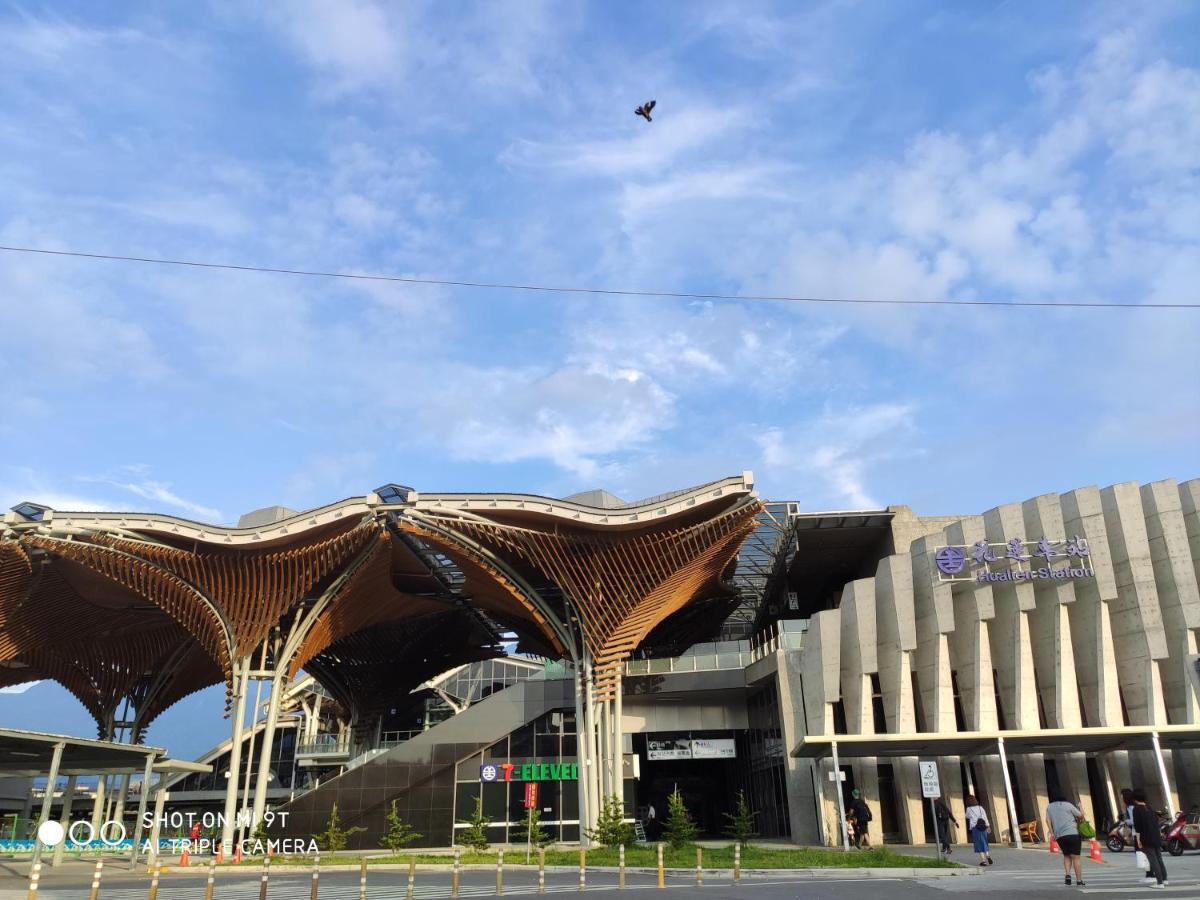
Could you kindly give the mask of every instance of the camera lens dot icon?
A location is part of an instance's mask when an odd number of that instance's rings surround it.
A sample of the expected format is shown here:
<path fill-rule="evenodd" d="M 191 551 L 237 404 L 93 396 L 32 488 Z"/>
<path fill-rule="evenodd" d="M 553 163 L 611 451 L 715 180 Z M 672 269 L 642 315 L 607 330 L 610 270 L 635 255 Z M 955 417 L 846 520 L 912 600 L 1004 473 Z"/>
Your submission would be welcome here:
<path fill-rule="evenodd" d="M 65 832 L 62 824 L 56 821 L 46 821 L 39 826 L 37 833 L 38 838 L 45 846 L 54 847 L 63 841 L 65 836 Z"/>

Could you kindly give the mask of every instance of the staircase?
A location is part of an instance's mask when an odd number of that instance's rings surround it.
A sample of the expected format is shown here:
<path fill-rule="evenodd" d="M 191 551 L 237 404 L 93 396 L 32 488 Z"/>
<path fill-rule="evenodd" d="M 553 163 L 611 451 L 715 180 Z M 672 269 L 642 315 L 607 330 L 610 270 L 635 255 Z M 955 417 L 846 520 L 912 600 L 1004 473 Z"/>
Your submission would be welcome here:
<path fill-rule="evenodd" d="M 464 711 L 394 747 L 359 755 L 361 763 L 274 810 L 287 815 L 281 824 L 277 815 L 274 825 L 267 830 L 270 837 L 306 838 L 325 829 L 335 802 L 342 828 L 360 826 L 366 829 L 349 837 L 349 849 L 377 849 L 393 799 L 397 804 L 397 812 L 424 837 L 412 846 L 447 846 L 452 841 L 456 768 L 463 761 L 549 711 L 574 708 L 573 680 L 535 678 L 519 682 L 471 705 Z"/>

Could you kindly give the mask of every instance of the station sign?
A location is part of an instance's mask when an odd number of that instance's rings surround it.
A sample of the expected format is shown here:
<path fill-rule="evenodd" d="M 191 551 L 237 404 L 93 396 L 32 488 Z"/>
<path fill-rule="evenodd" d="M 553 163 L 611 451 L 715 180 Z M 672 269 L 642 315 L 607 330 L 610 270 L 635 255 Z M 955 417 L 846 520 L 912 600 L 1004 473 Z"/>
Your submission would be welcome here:
<path fill-rule="evenodd" d="M 486 763 L 480 766 L 480 782 L 501 782 L 574 781 L 578 779 L 578 763 L 532 762 L 515 762 L 507 761 Z"/>
<path fill-rule="evenodd" d="M 933 556 L 936 569 L 936 580 L 942 582 L 1002 583 L 1069 580 L 1094 577 L 1090 548 L 1086 539 L 1077 535 L 1068 540 L 1051 540 L 1043 536 L 1038 541 L 1028 541 L 1019 537 L 1000 542 L 979 541 L 972 545 L 947 545 L 936 548 Z"/>
<path fill-rule="evenodd" d="M 734 739 L 730 738 L 657 737 L 647 738 L 647 758 L 652 761 L 661 760 L 730 759 L 736 758 L 736 744 Z"/>

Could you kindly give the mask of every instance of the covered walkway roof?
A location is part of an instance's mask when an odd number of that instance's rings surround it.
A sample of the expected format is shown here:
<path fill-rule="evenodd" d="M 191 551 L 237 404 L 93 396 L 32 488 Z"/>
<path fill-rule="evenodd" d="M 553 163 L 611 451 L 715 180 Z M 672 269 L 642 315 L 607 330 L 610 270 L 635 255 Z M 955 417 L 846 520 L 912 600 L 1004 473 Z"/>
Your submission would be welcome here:
<path fill-rule="evenodd" d="M 93 740 L 63 735 L 11 729 L 0 729 L 0 777 L 33 777 L 45 775 L 51 770 L 56 748 L 62 746 L 58 775 L 143 774 L 147 755 L 156 756 L 152 769 L 156 772 L 211 772 L 209 765 L 167 758 L 167 751 L 161 748 Z"/>
<path fill-rule="evenodd" d="M 1009 753 L 1037 753 L 1104 752 L 1120 750 L 1152 750 L 1155 734 L 1162 749 L 1200 749 L 1200 725 L 1164 725 L 1066 729 L 1005 730 L 944 733 L 912 733 L 877 735 L 806 735 L 792 751 L 792 757 L 820 759 L 833 755 L 834 743 L 838 758 L 928 756 L 975 756 L 995 753 L 1001 737 Z"/>

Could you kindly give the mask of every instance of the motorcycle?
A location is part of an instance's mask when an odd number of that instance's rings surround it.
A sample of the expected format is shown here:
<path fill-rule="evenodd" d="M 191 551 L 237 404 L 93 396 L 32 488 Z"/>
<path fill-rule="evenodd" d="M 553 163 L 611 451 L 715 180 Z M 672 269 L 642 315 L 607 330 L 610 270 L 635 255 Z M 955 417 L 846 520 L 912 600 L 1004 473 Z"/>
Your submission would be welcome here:
<path fill-rule="evenodd" d="M 1127 846 L 1132 848 L 1134 844 L 1132 827 L 1122 818 L 1106 834 L 1105 843 L 1110 852 L 1121 852 Z M 1163 838 L 1164 846 L 1167 846 L 1166 839 L 1167 834 L 1174 824 L 1164 816 L 1162 812 L 1157 812 L 1160 834 Z"/>
<path fill-rule="evenodd" d="M 1200 817 L 1180 811 L 1164 836 L 1164 845 L 1172 856 L 1180 856 L 1187 850 L 1200 849 Z"/>

